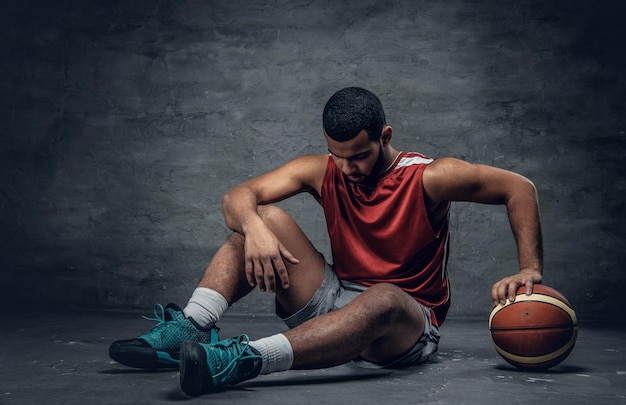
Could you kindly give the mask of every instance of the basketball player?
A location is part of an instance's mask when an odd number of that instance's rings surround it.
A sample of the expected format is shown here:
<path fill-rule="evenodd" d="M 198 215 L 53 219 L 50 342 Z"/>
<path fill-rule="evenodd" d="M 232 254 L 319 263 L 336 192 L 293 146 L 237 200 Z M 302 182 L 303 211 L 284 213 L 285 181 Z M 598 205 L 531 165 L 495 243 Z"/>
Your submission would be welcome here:
<path fill-rule="evenodd" d="M 446 265 L 449 245 L 449 211 L 452 200 L 505 205 L 517 246 L 520 271 L 495 283 L 491 291 L 494 304 L 514 298 L 518 286 L 525 286 L 528 294 L 542 278 L 542 242 L 536 189 L 528 179 L 509 171 L 450 158 L 432 159 L 418 153 L 399 151 L 392 146 L 392 127 L 387 125 L 380 99 L 368 90 L 352 87 L 340 90 L 328 100 L 323 112 L 323 126 L 329 154 L 302 156 L 230 190 L 223 199 L 223 215 L 232 235 L 216 253 L 184 309 L 172 304 L 163 309 L 157 326 L 139 338 L 113 342 L 109 352 L 113 359 L 129 366 L 147 368 L 179 367 L 181 390 L 192 396 L 208 393 L 225 386 L 277 371 L 333 367 L 351 361 L 363 367 L 399 367 L 423 362 L 438 349 L 439 327 L 444 321 L 451 301 Z M 290 330 L 252 342 L 245 335 L 218 341 L 216 323 L 229 306 L 255 288 L 275 294 L 277 314 Z M 309 193 L 323 207 L 331 244 L 333 265 L 329 265 L 287 213 L 271 204 L 303 192 Z"/>

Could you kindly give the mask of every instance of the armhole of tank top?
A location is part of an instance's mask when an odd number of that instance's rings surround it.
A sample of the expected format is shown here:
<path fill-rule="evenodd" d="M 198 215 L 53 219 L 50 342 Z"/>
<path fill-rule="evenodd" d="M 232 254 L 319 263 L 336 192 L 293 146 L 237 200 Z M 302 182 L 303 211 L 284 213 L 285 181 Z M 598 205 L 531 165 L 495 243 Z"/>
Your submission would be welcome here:
<path fill-rule="evenodd" d="M 420 176 L 420 184 L 422 195 L 422 207 L 428 219 L 429 227 L 434 238 L 439 239 L 441 236 L 441 232 L 444 228 L 446 224 L 449 220 L 449 215 L 451 204 L 450 202 L 447 202 L 446 213 L 438 227 L 433 226 L 432 220 L 427 208 L 426 201 L 426 196 L 425 189 L 423 183 L 423 178 L 424 172 L 429 163 L 421 169 Z"/>
<path fill-rule="evenodd" d="M 326 165 L 326 167 L 322 181 L 322 183 L 320 189 L 319 203 L 323 206 L 323 202 L 325 197 L 324 194 L 324 190 L 327 183 L 327 178 L 329 175 L 329 171 L 333 162 L 332 163 L 332 158 L 330 154 L 328 154 L 328 159 Z"/>

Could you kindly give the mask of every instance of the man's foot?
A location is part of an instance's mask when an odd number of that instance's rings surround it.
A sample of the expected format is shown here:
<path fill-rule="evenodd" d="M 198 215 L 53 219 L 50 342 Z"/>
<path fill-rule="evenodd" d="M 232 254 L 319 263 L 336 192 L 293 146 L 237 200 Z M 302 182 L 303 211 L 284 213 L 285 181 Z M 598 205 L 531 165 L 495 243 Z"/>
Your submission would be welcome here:
<path fill-rule="evenodd" d="M 191 341 L 183 342 L 180 353 L 180 381 L 181 389 L 190 396 L 195 396 L 215 391 L 224 385 L 233 384 L 256 377 L 260 374 L 262 358 L 258 352 L 249 345 L 249 339 L 245 334 L 238 337 L 227 339 L 214 344 L 202 344 Z"/>
<path fill-rule="evenodd" d="M 117 341 L 113 342 L 109 349 L 109 354 L 112 359 L 127 366 L 146 369 L 176 369 L 179 365 L 179 355 L 181 343 L 186 340 L 192 340 L 204 343 L 214 343 L 218 341 L 218 329 L 213 323 L 204 328 L 199 325 L 191 318 L 186 318 L 182 310 L 174 304 L 169 304 L 165 308 L 159 304 L 154 309 L 155 318 L 143 318 L 159 322 L 150 332 L 137 338 Z"/>

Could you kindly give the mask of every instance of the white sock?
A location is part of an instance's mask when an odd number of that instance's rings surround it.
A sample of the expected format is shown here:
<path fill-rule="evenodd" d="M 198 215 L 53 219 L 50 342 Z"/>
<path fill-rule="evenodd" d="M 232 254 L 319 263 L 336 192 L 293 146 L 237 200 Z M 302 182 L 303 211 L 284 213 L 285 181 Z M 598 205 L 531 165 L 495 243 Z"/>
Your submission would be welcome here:
<path fill-rule="evenodd" d="M 261 368 L 261 375 L 269 374 L 274 372 L 285 371 L 290 369 L 293 363 L 293 352 L 292 347 L 288 339 L 282 334 L 278 334 L 251 342 L 250 341 L 250 346 L 257 350 L 263 358 Z"/>
<path fill-rule="evenodd" d="M 183 310 L 186 317 L 191 317 L 200 325 L 204 327 L 213 322 L 217 322 L 221 316 L 228 308 L 228 302 L 221 294 L 211 289 L 202 287 L 198 287 L 194 291 L 186 306 Z"/>

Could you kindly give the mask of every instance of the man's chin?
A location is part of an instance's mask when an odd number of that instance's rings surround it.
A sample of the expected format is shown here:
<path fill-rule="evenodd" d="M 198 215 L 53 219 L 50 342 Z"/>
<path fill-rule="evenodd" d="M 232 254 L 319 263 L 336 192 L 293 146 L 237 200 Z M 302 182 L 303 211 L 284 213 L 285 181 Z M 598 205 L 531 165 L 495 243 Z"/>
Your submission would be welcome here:
<path fill-rule="evenodd" d="M 367 176 L 362 176 L 362 175 L 360 176 L 346 176 L 348 179 L 349 180 L 356 183 L 361 183 L 367 179 Z"/>
<path fill-rule="evenodd" d="M 358 176 L 345 176 L 350 182 L 363 185 L 370 185 L 376 182 L 376 178 L 372 176 L 362 175 Z"/>

